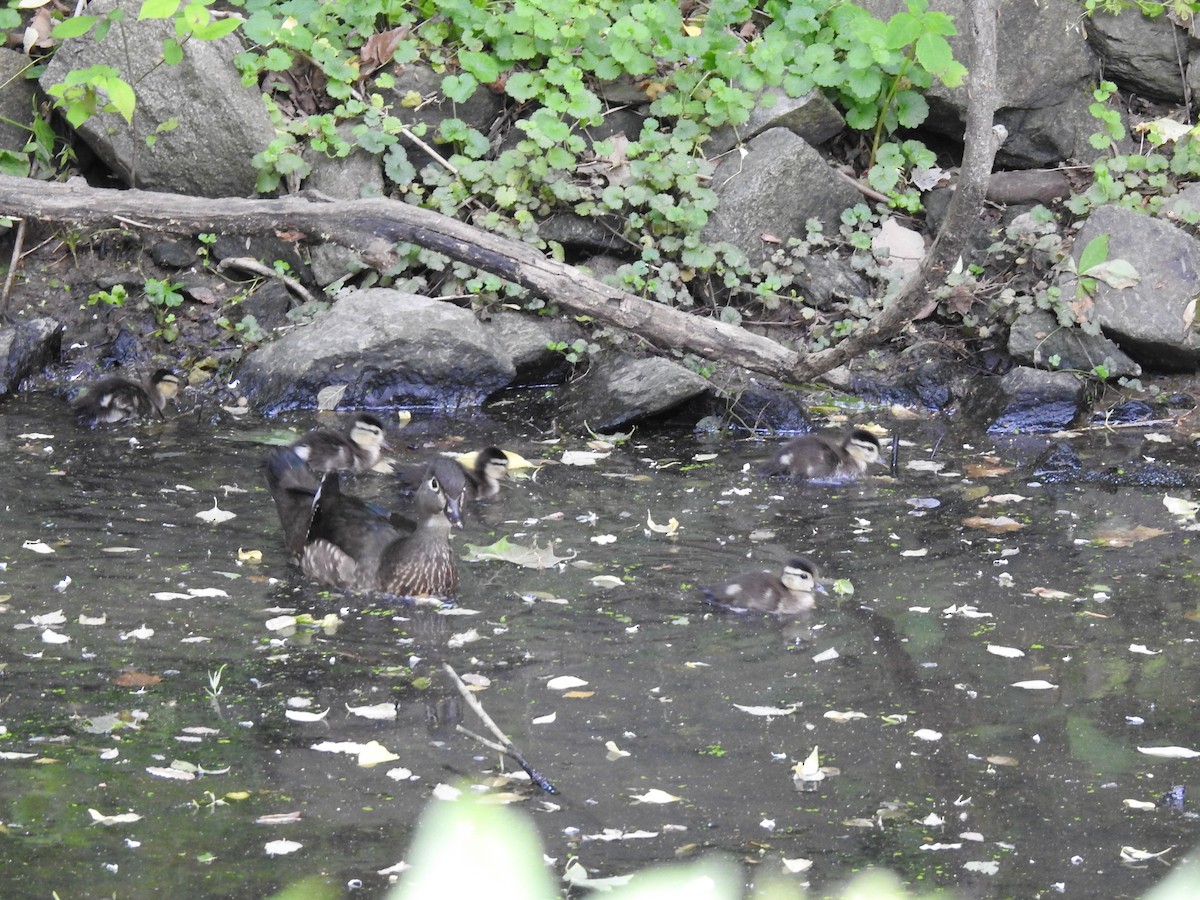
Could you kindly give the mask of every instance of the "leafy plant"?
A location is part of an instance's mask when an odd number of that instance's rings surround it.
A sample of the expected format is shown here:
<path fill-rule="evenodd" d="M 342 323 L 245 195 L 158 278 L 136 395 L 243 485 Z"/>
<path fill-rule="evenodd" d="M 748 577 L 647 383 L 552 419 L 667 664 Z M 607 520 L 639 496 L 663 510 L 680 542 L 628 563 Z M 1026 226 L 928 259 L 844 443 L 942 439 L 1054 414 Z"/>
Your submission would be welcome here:
<path fill-rule="evenodd" d="M 86 305 L 90 307 L 102 303 L 108 306 L 123 307 L 125 302 L 128 298 L 127 290 L 123 285 L 117 284 L 110 290 L 102 290 L 90 294 Z"/>
<path fill-rule="evenodd" d="M 183 297 L 181 291 L 182 285 L 165 280 L 151 278 L 146 280 L 144 291 L 149 308 L 154 317 L 157 329 L 155 333 L 168 343 L 174 342 L 179 337 L 179 330 L 175 314 L 172 310 L 182 305 Z"/>

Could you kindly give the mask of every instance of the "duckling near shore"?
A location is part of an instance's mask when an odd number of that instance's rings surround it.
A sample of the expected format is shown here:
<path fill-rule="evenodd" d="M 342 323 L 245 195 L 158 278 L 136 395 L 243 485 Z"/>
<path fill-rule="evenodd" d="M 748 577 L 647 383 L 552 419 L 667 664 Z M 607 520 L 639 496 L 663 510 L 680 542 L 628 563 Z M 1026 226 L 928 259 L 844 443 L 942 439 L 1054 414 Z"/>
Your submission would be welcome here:
<path fill-rule="evenodd" d="M 841 439 L 818 434 L 805 434 L 790 440 L 780 446 L 762 470 L 765 475 L 780 475 L 802 480 L 818 480 L 839 481 L 852 480 L 864 474 L 869 466 L 881 462 L 880 442 L 871 432 L 861 428 L 855 428 Z"/>
<path fill-rule="evenodd" d="M 160 368 L 153 373 L 144 385 L 120 376 L 109 376 L 98 381 L 71 403 L 77 424 L 90 428 L 154 415 L 163 419 L 166 405 L 175 399 L 181 386 L 181 379 L 169 369 Z"/>

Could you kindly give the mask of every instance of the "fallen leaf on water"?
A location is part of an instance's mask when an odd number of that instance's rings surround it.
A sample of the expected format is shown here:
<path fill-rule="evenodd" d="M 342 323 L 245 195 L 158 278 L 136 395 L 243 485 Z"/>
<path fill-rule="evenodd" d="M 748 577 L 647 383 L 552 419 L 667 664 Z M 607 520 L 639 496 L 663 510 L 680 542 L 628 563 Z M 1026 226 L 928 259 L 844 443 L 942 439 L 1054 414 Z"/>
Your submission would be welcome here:
<path fill-rule="evenodd" d="M 1130 652 L 1146 655 L 1158 655 L 1162 653 L 1162 650 L 1152 650 L 1144 645 L 1138 644 L 1131 644 L 1129 648 Z"/>
<path fill-rule="evenodd" d="M 1046 587 L 1035 587 L 1029 593 L 1047 599 L 1067 599 L 1073 596 L 1069 593 L 1059 590 Z"/>
<path fill-rule="evenodd" d="M 599 893 L 613 890 L 615 888 L 627 885 L 633 878 L 633 874 L 595 878 L 590 877 L 585 867 L 576 860 L 572 860 L 565 866 L 562 878 L 569 886 L 585 887 L 593 889 Z"/>
<path fill-rule="evenodd" d="M 597 587 L 608 589 L 618 587 L 624 584 L 623 580 L 615 576 L 605 575 L 599 575 L 590 579 L 590 583 Z"/>
<path fill-rule="evenodd" d="M 614 741 L 610 740 L 604 745 L 607 751 L 606 758 L 608 761 L 612 761 L 631 756 L 630 752 L 622 750 L 616 745 Z"/>
<path fill-rule="evenodd" d="M 913 737 L 918 739 L 932 742 L 940 740 L 943 736 L 942 733 L 932 729 L 923 729 L 914 730 Z"/>
<path fill-rule="evenodd" d="M 1200 508 L 1200 503 L 1195 502 L 1182 498 L 1174 497 L 1170 495 L 1166 495 L 1163 499 L 1163 503 L 1167 510 L 1175 515 L 1183 517 L 1190 517 L 1195 515 Z"/>
<path fill-rule="evenodd" d="M 1019 649 L 1000 645 L 989 644 L 986 648 L 987 652 L 999 656 L 1009 658 L 1017 658 L 1025 656 L 1025 652 Z"/>
<path fill-rule="evenodd" d="M 34 625 L 46 627 L 65 624 L 67 620 L 63 610 L 60 609 L 53 612 L 32 616 L 31 621 Z"/>
<path fill-rule="evenodd" d="M 542 716 L 535 717 L 531 720 L 531 724 L 539 725 L 544 724 L 550 724 L 556 721 L 556 711 Z"/>
<path fill-rule="evenodd" d="M 907 550 L 901 551 L 900 555 L 903 557 L 925 557 L 928 553 L 928 548 L 920 548 L 922 549 Z"/>
<path fill-rule="evenodd" d="M 558 691 L 587 686 L 589 682 L 576 676 L 565 675 L 552 678 L 546 684 L 547 689 Z"/>
<path fill-rule="evenodd" d="M 596 465 L 598 461 L 606 458 L 611 454 L 608 452 L 602 452 L 590 450 L 586 451 L 578 450 L 566 450 L 561 457 L 561 462 L 566 465 L 581 466 L 591 466 Z"/>
<path fill-rule="evenodd" d="M 1175 848 L 1173 846 L 1157 853 L 1138 849 L 1131 846 L 1123 846 L 1120 851 L 1120 857 L 1122 861 L 1128 863 L 1149 861 L 1161 857 Z"/>
<path fill-rule="evenodd" d="M 246 550 L 239 548 L 237 556 L 239 561 L 257 563 L 261 562 L 263 558 L 261 550 Z"/>
<path fill-rule="evenodd" d="M 477 629 L 472 628 L 464 632 L 451 635 L 447 641 L 447 646 L 453 649 L 459 649 L 467 644 L 481 640 L 482 638 Z"/>
<path fill-rule="evenodd" d="M 565 692 L 562 696 L 567 699 L 586 699 L 594 696 L 595 691 L 577 691 L 573 690 Z"/>
<path fill-rule="evenodd" d="M 269 825 L 290 824 L 301 821 L 301 813 L 297 811 L 287 813 L 265 814 L 255 819 L 255 824 Z"/>
<path fill-rule="evenodd" d="M 365 768 L 370 768 L 382 763 L 396 761 L 401 757 L 388 750 L 376 741 L 369 741 L 358 754 L 358 766 Z"/>
<path fill-rule="evenodd" d="M 786 707 L 752 706 L 748 706 L 737 704 L 732 704 L 735 708 L 751 715 L 764 717 L 785 716 L 794 714 L 799 708 L 799 704 Z"/>
<path fill-rule="evenodd" d="M 1124 529 L 1113 528 L 1097 531 L 1095 539 L 1101 543 L 1113 547 L 1127 547 L 1139 542 L 1165 534 L 1164 530 L 1140 525 Z"/>
<path fill-rule="evenodd" d="M 113 679 L 113 683 L 118 686 L 127 687 L 143 687 L 156 685 L 163 679 L 159 676 L 137 671 L 121 672 Z"/>
<path fill-rule="evenodd" d="M 574 552 L 569 556 L 557 557 L 553 551 L 553 543 L 545 549 L 538 547 L 536 541 L 531 547 L 511 543 L 506 536 L 488 546 L 466 544 L 465 548 L 468 552 L 465 558 L 466 562 L 475 562 L 485 560 L 495 560 L 506 561 L 522 567 L 538 569 L 547 569 L 555 567 L 560 563 L 575 558 Z"/>
<path fill-rule="evenodd" d="M 658 525 L 652 518 L 650 511 L 648 509 L 646 521 L 647 526 L 652 532 L 660 534 L 665 534 L 669 536 L 675 535 L 678 531 L 680 526 L 678 520 L 671 516 L 666 525 Z"/>
<path fill-rule="evenodd" d="M 267 855 L 272 857 L 290 854 L 301 849 L 303 845 L 298 842 L 287 840 L 276 840 L 264 844 L 264 850 Z"/>
<path fill-rule="evenodd" d="M 982 498 L 980 503 L 1010 503 L 1023 501 L 1029 498 L 1022 495 L 1009 493 L 1011 494 L 1005 494 L 989 495 Z"/>
<path fill-rule="evenodd" d="M 1157 804 L 1153 802 L 1130 799 L 1126 799 L 1122 801 L 1125 807 L 1137 811 L 1145 811 L 1152 810 L 1157 808 Z"/>
<path fill-rule="evenodd" d="M 906 468 L 918 471 L 938 472 L 945 467 L 944 463 L 928 460 L 916 459 L 918 460 L 911 460 L 906 463 Z"/>
<path fill-rule="evenodd" d="M 599 545 L 604 545 L 616 542 L 617 539 L 615 535 L 609 534 L 605 534 L 603 535 L 597 535 L 590 538 L 591 542 L 595 543 Z"/>
<path fill-rule="evenodd" d="M 1057 689 L 1058 686 L 1047 681 L 1043 680 L 1030 680 L 1013 683 L 1011 686 L 1028 690 L 1044 690 Z"/>
<path fill-rule="evenodd" d="M 94 809 L 89 808 L 88 811 L 94 823 L 101 824 L 107 826 L 122 824 L 128 824 L 142 820 L 142 815 L 134 813 L 129 813 L 113 815 L 105 815 Z"/>
<path fill-rule="evenodd" d="M 839 652 L 834 648 L 830 648 L 812 657 L 813 661 L 817 663 L 830 661 L 839 658 Z"/>
<path fill-rule="evenodd" d="M 1013 467 L 1002 465 L 997 462 L 982 462 L 980 463 L 968 463 L 963 467 L 966 474 L 973 477 L 994 477 L 1007 474 L 1013 471 Z"/>
<path fill-rule="evenodd" d="M 303 710 L 297 710 L 289 709 L 285 711 L 286 718 L 293 721 L 308 723 L 320 721 L 326 717 L 330 710 L 328 707 L 320 712 L 311 712 Z"/>
<path fill-rule="evenodd" d="M 70 637 L 66 635 L 56 632 L 51 629 L 46 629 L 41 636 L 42 641 L 49 644 L 64 644 L 70 642 Z"/>
<path fill-rule="evenodd" d="M 967 527 L 983 529 L 993 533 L 1006 533 L 1026 527 L 1021 523 L 1007 516 L 985 517 L 973 516 L 964 520 L 963 525 Z"/>
<path fill-rule="evenodd" d="M 347 711 L 352 715 L 375 720 L 390 720 L 396 718 L 397 713 L 395 703 L 382 702 L 377 704 L 355 707 L 346 704 Z"/>
<path fill-rule="evenodd" d="M 28 550 L 42 554 L 51 554 L 56 551 L 44 542 L 39 540 L 28 540 L 23 543 L 22 548 Z"/>
<path fill-rule="evenodd" d="M 969 861 L 964 863 L 962 867 L 965 871 L 993 875 L 997 874 L 999 869 L 999 861 L 990 860 L 988 861 Z"/>
<path fill-rule="evenodd" d="M 165 779 L 190 781 L 196 779 L 196 773 L 175 768 L 165 767 L 147 767 L 146 770 L 149 774 Z"/>
<path fill-rule="evenodd" d="M 965 605 L 953 605 L 943 610 L 942 615 L 944 618 L 956 615 L 966 618 L 977 618 L 992 617 L 991 613 L 979 611 L 975 606 Z"/>
<path fill-rule="evenodd" d="M 857 719 L 867 718 L 865 713 L 854 711 L 849 711 L 843 712 L 835 710 L 830 710 L 823 714 L 825 718 L 841 723 L 845 723 Z"/>
<path fill-rule="evenodd" d="M 86 626 L 96 626 L 105 625 L 107 620 L 106 615 L 96 617 L 88 616 L 81 613 L 78 619 L 78 624 Z"/>
<path fill-rule="evenodd" d="M 786 872 L 790 874 L 796 874 L 808 871 L 812 866 L 814 862 L 810 859 L 800 858 L 792 859 L 783 858 L 781 861 Z"/>
<path fill-rule="evenodd" d="M 631 795 L 632 799 L 639 802 L 658 804 L 664 804 L 681 801 L 683 798 L 676 796 L 662 790 L 654 788 L 647 791 L 643 794 L 637 795 Z"/>
<path fill-rule="evenodd" d="M 1200 752 L 1187 748 L 1176 746 L 1165 746 L 1163 747 L 1137 747 L 1138 752 L 1148 755 L 1162 758 L 1183 759 L 1188 759 L 1200 756 Z"/>
<path fill-rule="evenodd" d="M 995 755 L 989 756 L 985 759 L 991 765 L 1007 767 L 1015 767 L 1019 765 L 1019 762 L 1016 758 L 1008 756 Z"/>
<path fill-rule="evenodd" d="M 821 769 L 819 761 L 819 747 L 815 745 L 809 755 L 801 762 L 796 764 L 792 769 L 794 781 L 803 782 L 813 782 L 823 780 L 825 776 Z"/>
<path fill-rule="evenodd" d="M 214 496 L 214 504 L 211 509 L 202 511 L 195 514 L 195 517 L 210 524 L 218 524 L 229 520 L 236 517 L 236 514 L 230 511 L 220 509 L 217 504 L 216 498 Z"/>

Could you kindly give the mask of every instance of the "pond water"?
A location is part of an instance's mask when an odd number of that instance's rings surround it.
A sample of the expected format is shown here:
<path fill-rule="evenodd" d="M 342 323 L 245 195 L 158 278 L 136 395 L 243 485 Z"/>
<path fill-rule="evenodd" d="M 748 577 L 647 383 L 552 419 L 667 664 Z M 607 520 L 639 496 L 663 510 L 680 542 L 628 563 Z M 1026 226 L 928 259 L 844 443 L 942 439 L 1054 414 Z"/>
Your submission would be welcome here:
<path fill-rule="evenodd" d="M 386 598 L 327 593 L 290 566 L 262 474 L 267 442 L 313 418 L 265 423 L 187 412 L 164 424 L 83 434 L 68 421 L 61 398 L 33 395 L 0 406 L 2 516 L 0 534 L 0 897 L 263 897 L 312 875 L 332 886 L 330 896 L 382 896 L 438 784 L 517 794 L 560 872 L 573 855 L 596 877 L 718 850 L 746 863 L 747 884 L 800 858 L 813 867 L 788 879 L 826 892 L 865 866 L 884 865 L 921 889 L 944 884 L 969 897 L 1136 897 L 1160 880 L 1196 843 L 1196 816 L 1159 800 L 1175 786 L 1191 787 L 1197 761 L 1145 755 L 1138 747 L 1200 748 L 1195 520 L 1167 510 L 1164 494 L 1193 499 L 1192 489 L 1032 483 L 1030 463 L 1046 439 L 1000 445 L 937 421 L 862 415 L 903 438 L 896 474 L 838 487 L 797 485 L 754 475 L 768 442 L 639 431 L 591 467 L 547 465 L 471 515 L 456 544 L 536 543 L 570 562 L 543 570 L 495 560 L 460 564 L 460 596 L 451 616 Z M 809 620 L 732 615 L 704 605 L 695 587 L 778 562 L 797 552 L 816 560 L 831 592 Z M 392 436 L 406 458 L 497 443 L 530 459 L 559 459 L 583 440 L 549 442 L 508 406 L 465 420 L 417 420 Z M 487 685 L 475 696 L 558 793 L 548 797 L 522 779 L 500 780 L 498 755 L 452 728 L 486 729 L 460 702 L 442 664 Z M 1087 458 L 1108 462 L 1153 456 L 1170 469 L 1193 474 L 1198 455 L 1184 435 L 1124 429 L 1075 438 Z M 337 627 L 274 631 L 271 620 L 287 612 L 338 616 Z M 828 777 L 798 792 L 792 770 L 816 748 Z M 352 751 L 375 740 L 397 758 L 367 768 Z M 350 490 L 388 501 L 387 476 L 356 478 Z M 195 517 L 215 503 L 237 517 L 215 525 Z M 371 719 L 349 709 L 394 704 L 395 718 Z M 1121 861 L 1126 846 L 1166 856 L 1133 865 Z M 1012 519 L 1013 531 L 971 526 L 971 517 Z M 674 537 L 647 529 L 647 517 L 680 525 Z M 548 680 L 566 674 L 587 685 L 552 691 Z M 303 845 L 286 856 L 266 852 L 274 840 Z M 327 710 L 319 721 L 297 721 L 286 714 Z M 90 812 L 141 819 L 97 823 Z"/>

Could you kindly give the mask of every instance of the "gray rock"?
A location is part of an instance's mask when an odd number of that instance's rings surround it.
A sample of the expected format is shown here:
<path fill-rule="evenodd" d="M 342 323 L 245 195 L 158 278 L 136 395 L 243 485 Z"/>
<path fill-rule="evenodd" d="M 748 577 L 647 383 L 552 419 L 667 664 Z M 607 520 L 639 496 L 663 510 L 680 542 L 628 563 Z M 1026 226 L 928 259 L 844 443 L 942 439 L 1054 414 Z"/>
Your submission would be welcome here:
<path fill-rule="evenodd" d="M 1077 263 L 1085 247 L 1100 234 L 1109 236 L 1108 260 L 1123 259 L 1132 264 L 1139 274 L 1139 283 L 1127 288 L 1115 288 L 1097 280 L 1093 307 L 1088 316 L 1131 357 L 1147 369 L 1162 371 L 1190 371 L 1200 365 L 1200 339 L 1193 324 L 1196 297 L 1200 296 L 1200 242 L 1168 222 L 1115 206 L 1105 206 L 1095 209 L 1077 233 L 1071 254 Z M 1063 276 L 1059 284 L 1065 296 L 1072 296 L 1075 292 L 1075 276 Z"/>
<path fill-rule="evenodd" d="M 1189 35 L 1188 30 L 1175 24 L 1167 14 L 1149 18 L 1132 9 L 1119 14 L 1099 12 L 1087 19 L 1087 33 L 1089 42 L 1104 62 L 1104 76 L 1123 89 L 1156 99 L 1184 103 L 1184 80 L 1181 76 L 1181 60 L 1185 63 L 1200 50 L 1200 41 Z"/>
<path fill-rule="evenodd" d="M 380 157 L 355 146 L 355 139 L 349 128 L 343 125 L 339 129 L 340 135 L 354 147 L 347 157 L 331 158 L 323 154 L 315 154 L 311 159 L 312 170 L 304 182 L 304 188 L 339 199 L 353 200 L 368 197 L 384 197 L 384 179 Z"/>
<path fill-rule="evenodd" d="M 1071 373 L 1047 371 L 1025 367 L 1016 367 L 1001 377 L 987 377 L 981 380 L 965 402 L 964 412 L 970 417 L 981 421 L 989 432 L 1011 434 L 1053 431 L 1067 427 L 1080 415 L 1083 396 L 1083 381 Z"/>
<path fill-rule="evenodd" d="M 77 131 L 113 171 L 133 187 L 210 197 L 254 195 L 257 174 L 251 158 L 276 137 L 258 88 L 243 85 L 232 58 L 243 49 L 232 34 L 216 41 L 184 41 L 182 62 L 175 66 L 161 64 L 163 39 L 174 38 L 174 23 L 168 20 L 137 20 L 140 0 L 96 0 L 88 11 L 99 15 L 119 6 L 125 13 L 125 20 L 114 25 L 104 41 L 97 43 L 91 35 L 65 41 L 57 50 L 41 79 L 43 89 L 62 83 L 70 71 L 98 65 L 113 66 L 136 91 L 137 109 L 131 125 L 114 112 L 88 118 Z M 151 148 L 145 139 L 170 120 L 178 120 L 178 127 L 158 134 Z"/>
<path fill-rule="evenodd" d="M 1091 372 L 1095 366 L 1104 364 L 1111 378 L 1140 376 L 1142 368 L 1113 342 L 1102 335 L 1091 335 L 1078 328 L 1061 326 L 1052 314 L 1042 310 L 1037 310 L 1019 317 L 1010 328 L 1008 348 L 1010 355 L 1023 364 L 1044 368 L 1050 367 L 1051 358 L 1058 357 L 1055 368 Z"/>
<path fill-rule="evenodd" d="M 23 126 L 29 126 L 32 121 L 34 99 L 37 93 L 36 84 L 23 76 L 30 62 L 26 55 L 15 50 L 0 47 L 0 149 L 20 153 L 29 140 L 31 134 Z"/>
<path fill-rule="evenodd" d="M 584 376 L 569 383 L 562 391 L 558 413 L 561 424 L 582 432 L 585 427 L 597 432 L 606 432 L 622 428 L 646 418 L 663 414 L 709 390 L 709 382 L 699 375 L 669 360 L 657 357 L 635 358 L 622 353 L 614 353 L 597 359 Z"/>
<path fill-rule="evenodd" d="M 1178 193 L 1165 199 L 1160 209 L 1160 215 L 1170 221 L 1177 221 L 1193 224 L 1200 222 L 1200 184 L 1192 183 L 1183 186 Z"/>
<path fill-rule="evenodd" d="M 489 395 L 511 383 L 516 373 L 510 353 L 478 321 L 471 311 L 425 297 L 380 288 L 346 293 L 329 311 L 247 356 L 237 375 L 246 394 L 265 411 L 316 406 L 316 393 L 330 385 L 347 385 L 340 405 L 355 408 L 417 407 L 447 411 L 481 404 Z"/>
<path fill-rule="evenodd" d="M 543 317 L 515 311 L 502 310 L 483 323 L 483 328 L 511 356 L 516 372 L 514 385 L 540 385 L 563 382 L 569 375 L 572 368 L 561 352 L 548 348 L 551 342 L 570 343 L 585 336 L 583 329 L 572 320 L 553 316 Z"/>
<path fill-rule="evenodd" d="M 765 261 L 779 245 L 762 241 L 766 233 L 784 242 L 791 237 L 805 235 L 808 218 L 816 218 L 835 231 L 842 211 L 862 199 L 856 190 L 836 177 L 823 157 L 805 141 L 786 129 L 774 128 L 756 137 L 746 145 L 747 155 L 731 154 L 724 159 L 712 176 L 719 203 L 700 236 L 707 242 L 726 241 L 738 247 L 756 264 Z"/>
<path fill-rule="evenodd" d="M 713 132 L 704 146 L 705 154 L 711 158 L 728 151 L 738 144 L 743 143 L 772 128 L 786 128 L 812 146 L 822 145 L 845 129 L 845 120 L 833 104 L 819 91 L 814 90 L 799 98 L 791 98 L 780 89 L 770 89 L 759 98 L 747 122 L 739 126 L 722 126 Z M 763 96 L 774 100 L 770 106 L 763 102 Z"/>
<path fill-rule="evenodd" d="M 0 374 L 0 397 L 6 397 L 18 390 L 25 379 L 40 372 L 59 358 L 63 325 L 49 317 L 17 322 L 0 330 L 0 359 L 4 360 L 3 370 Z"/>

